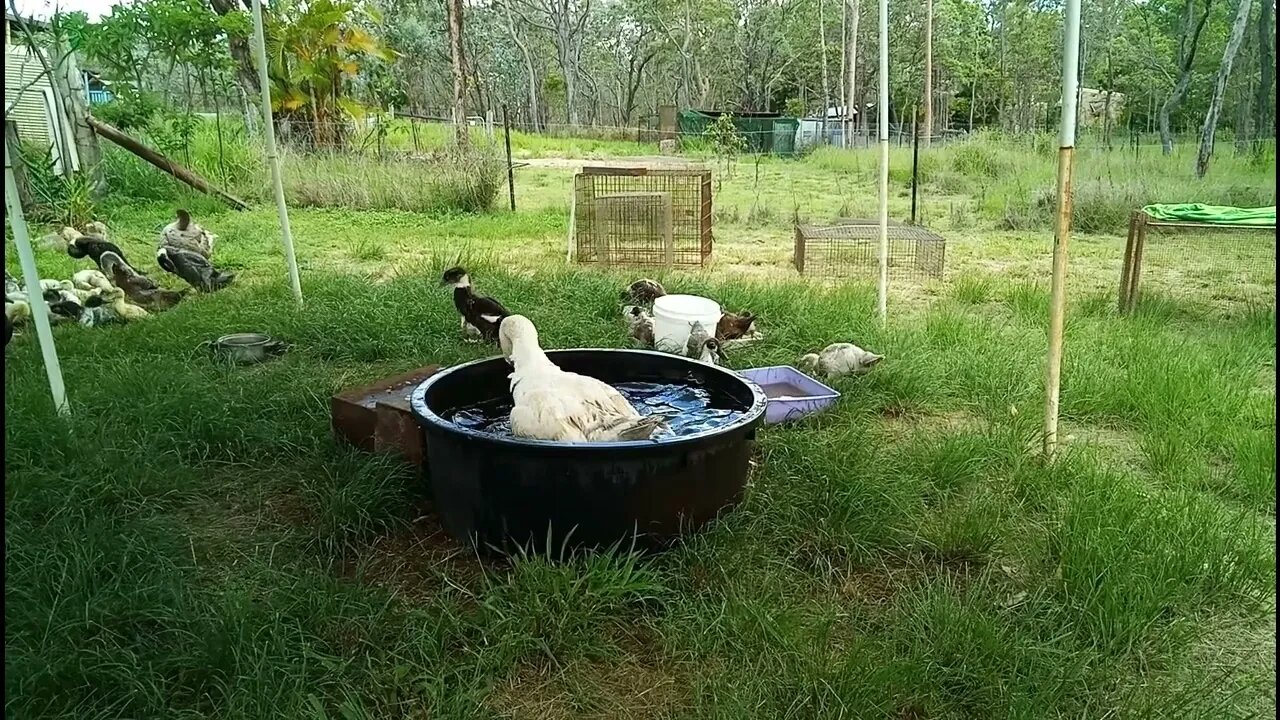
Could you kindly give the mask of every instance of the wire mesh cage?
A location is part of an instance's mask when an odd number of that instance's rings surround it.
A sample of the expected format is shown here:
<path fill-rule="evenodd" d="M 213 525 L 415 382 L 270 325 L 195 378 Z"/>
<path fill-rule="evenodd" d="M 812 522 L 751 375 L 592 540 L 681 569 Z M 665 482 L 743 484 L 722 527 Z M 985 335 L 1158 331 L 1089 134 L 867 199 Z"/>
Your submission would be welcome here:
<path fill-rule="evenodd" d="M 835 277 L 861 276 L 876 277 L 879 266 L 879 226 L 876 220 L 842 219 L 825 226 L 802 224 L 795 225 L 794 263 L 798 271 L 805 274 Z M 890 221 L 887 228 L 888 246 L 888 269 L 891 276 L 919 279 L 939 279 L 943 276 L 945 261 L 945 239 L 924 227 Z"/>
<path fill-rule="evenodd" d="M 701 266 L 712 252 L 711 217 L 711 172 L 704 168 L 649 168 L 585 167 L 575 178 L 574 256 L 578 262 L 611 265 L 673 267 L 678 266 Z"/>
<path fill-rule="evenodd" d="M 1274 305 L 1276 301 L 1276 225 L 1230 225 L 1200 222 L 1156 220 L 1142 210 L 1131 214 L 1127 243 L 1123 254 L 1118 303 L 1120 313 L 1132 313 L 1138 304 L 1141 283 L 1145 281 L 1162 294 L 1213 305 L 1237 303 Z"/>

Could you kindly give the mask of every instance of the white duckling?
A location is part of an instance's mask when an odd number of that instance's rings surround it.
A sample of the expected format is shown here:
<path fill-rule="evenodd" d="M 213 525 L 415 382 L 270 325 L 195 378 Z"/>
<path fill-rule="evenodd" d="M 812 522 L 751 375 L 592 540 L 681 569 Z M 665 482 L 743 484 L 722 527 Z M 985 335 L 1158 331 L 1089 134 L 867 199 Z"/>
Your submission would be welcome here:
<path fill-rule="evenodd" d="M 883 356 L 872 353 L 850 343 L 836 343 L 828 346 L 819 353 L 809 353 L 800 358 L 798 363 L 801 369 L 811 372 L 819 372 L 830 378 L 851 374 L 859 374 L 865 372 L 882 360 Z"/>
<path fill-rule="evenodd" d="M 107 291 L 114 287 L 104 274 L 96 269 L 87 269 L 76 272 L 72 277 L 72 282 L 77 290 L 88 291 L 98 290 L 99 291 Z"/>
<path fill-rule="evenodd" d="M 665 421 L 660 415 L 642 416 L 618 390 L 598 379 L 564 371 L 554 364 L 540 347 L 536 328 L 525 316 L 512 315 L 500 320 L 499 341 L 504 357 L 512 363 L 511 384 L 513 407 L 511 414 L 511 431 L 518 437 L 567 442 L 599 442 L 647 440 Z"/>
<path fill-rule="evenodd" d="M 628 305 L 623 308 L 623 316 L 628 328 L 628 334 L 639 346 L 652 348 L 654 344 L 654 335 L 653 318 L 644 308 L 638 305 Z"/>

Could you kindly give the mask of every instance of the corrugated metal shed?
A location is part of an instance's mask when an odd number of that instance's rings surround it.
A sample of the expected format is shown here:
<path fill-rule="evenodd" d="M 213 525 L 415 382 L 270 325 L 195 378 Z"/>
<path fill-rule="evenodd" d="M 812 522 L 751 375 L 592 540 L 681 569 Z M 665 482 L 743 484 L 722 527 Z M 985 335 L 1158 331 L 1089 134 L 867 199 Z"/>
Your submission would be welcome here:
<path fill-rule="evenodd" d="M 49 122 L 44 95 L 50 83 L 47 77 L 41 77 L 42 68 L 38 58 L 27 54 L 22 47 L 12 47 L 6 48 L 5 69 L 5 105 L 7 119 L 17 123 L 19 135 L 22 139 L 43 143 L 51 143 L 48 129 Z"/>

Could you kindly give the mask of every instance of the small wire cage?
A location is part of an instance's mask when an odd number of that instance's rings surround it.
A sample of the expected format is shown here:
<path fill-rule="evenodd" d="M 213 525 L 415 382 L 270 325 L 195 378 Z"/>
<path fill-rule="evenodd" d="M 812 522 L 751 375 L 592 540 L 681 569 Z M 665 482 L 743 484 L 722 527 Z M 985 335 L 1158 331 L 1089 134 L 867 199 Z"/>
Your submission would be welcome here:
<path fill-rule="evenodd" d="M 702 266 L 712 251 L 711 214 L 711 171 L 704 168 L 647 168 L 585 167 L 575 178 L 574 256 L 579 263 L 595 263 L 608 266 Z"/>
<path fill-rule="evenodd" d="M 877 277 L 879 265 L 879 226 L 876 220 L 842 219 L 825 226 L 802 224 L 795 225 L 794 265 L 800 273 L 828 277 Z M 890 221 L 887 228 L 888 250 L 888 269 L 891 276 L 920 280 L 942 278 L 945 264 L 946 243 L 944 238 L 924 227 Z"/>

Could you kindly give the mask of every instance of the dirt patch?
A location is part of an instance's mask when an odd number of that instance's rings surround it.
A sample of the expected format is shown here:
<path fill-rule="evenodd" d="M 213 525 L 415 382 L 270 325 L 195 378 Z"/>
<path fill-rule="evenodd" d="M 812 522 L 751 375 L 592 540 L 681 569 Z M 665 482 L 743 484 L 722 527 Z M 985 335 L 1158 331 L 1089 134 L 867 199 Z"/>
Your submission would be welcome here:
<path fill-rule="evenodd" d="M 603 719 L 616 720 L 648 720 L 676 716 L 689 694 L 686 676 L 667 664 L 632 655 L 625 655 L 617 659 L 582 662 L 563 667 L 546 664 L 522 667 L 510 678 L 495 688 L 488 701 L 496 716 L 513 720 Z"/>
<path fill-rule="evenodd" d="M 666 156 L 635 156 L 624 158 L 590 159 L 576 158 L 540 158 L 516 159 L 517 163 L 526 163 L 527 167 L 548 168 L 559 168 L 577 170 L 585 166 L 599 166 L 633 168 L 659 167 L 664 168 L 687 168 L 702 167 L 703 163 L 678 157 Z"/>
<path fill-rule="evenodd" d="M 416 519 L 404 530 L 376 538 L 349 551 L 338 563 L 337 572 L 340 577 L 383 587 L 406 599 L 423 598 L 434 594 L 444 585 L 469 586 L 484 572 L 479 560 L 472 550 L 458 543 L 448 536 L 427 504 L 417 507 Z"/>

